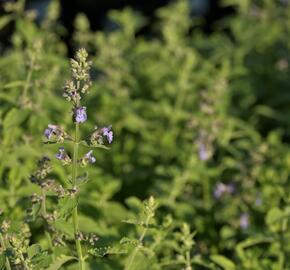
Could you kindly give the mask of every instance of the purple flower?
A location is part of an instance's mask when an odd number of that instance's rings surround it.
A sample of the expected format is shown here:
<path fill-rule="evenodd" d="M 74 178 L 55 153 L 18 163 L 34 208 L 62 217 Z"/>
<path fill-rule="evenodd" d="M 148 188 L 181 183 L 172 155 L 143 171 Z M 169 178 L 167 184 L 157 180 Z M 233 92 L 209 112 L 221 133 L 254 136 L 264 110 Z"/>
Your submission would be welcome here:
<path fill-rule="evenodd" d="M 48 128 L 46 128 L 44 132 L 44 136 L 49 140 L 52 136 L 52 135 L 57 133 L 58 127 L 56 125 L 52 125 L 50 124 L 49 123 Z"/>
<path fill-rule="evenodd" d="M 113 139 L 113 131 L 111 131 L 111 127 L 112 127 L 111 125 L 107 127 L 104 127 L 101 129 L 102 135 L 106 137 L 109 143 L 112 143 Z"/>
<path fill-rule="evenodd" d="M 55 155 L 57 159 L 62 160 L 65 158 L 65 151 L 64 147 L 60 147 L 59 149 L 59 153 L 58 153 Z"/>
<path fill-rule="evenodd" d="M 250 221 L 249 223 L 249 217 L 248 213 L 243 213 L 240 217 L 240 222 L 239 220 L 240 226 L 242 229 L 247 229 L 249 226 Z"/>
<path fill-rule="evenodd" d="M 68 155 L 65 151 L 64 147 L 60 147 L 59 149 L 59 153 L 58 153 L 54 156 L 59 160 L 61 160 L 64 165 L 66 165 L 70 163 L 71 161 L 70 157 Z"/>
<path fill-rule="evenodd" d="M 214 196 L 217 200 L 218 199 L 227 191 L 227 187 L 226 185 L 222 183 L 218 183 L 215 188 L 214 192 Z"/>
<path fill-rule="evenodd" d="M 200 160 L 205 161 L 209 159 L 209 153 L 207 152 L 206 145 L 204 143 L 200 143 L 199 146 L 199 156 Z"/>
<path fill-rule="evenodd" d="M 47 128 L 46 128 L 44 132 L 44 136 L 49 140 L 56 140 L 58 142 L 63 142 L 67 136 L 67 134 L 62 129 L 62 128 L 56 125 L 49 124 Z"/>
<path fill-rule="evenodd" d="M 214 196 L 216 199 L 220 199 L 224 194 L 232 194 L 234 191 L 234 184 L 231 184 L 233 183 L 227 185 L 221 182 L 217 184 L 214 191 Z"/>
<path fill-rule="evenodd" d="M 81 166 L 84 167 L 88 164 L 92 164 L 96 162 L 96 159 L 93 155 L 92 157 L 93 151 L 91 150 L 83 156 L 80 161 Z"/>
<path fill-rule="evenodd" d="M 85 158 L 87 159 L 90 164 L 91 162 L 91 164 L 96 162 L 95 156 L 94 158 L 92 155 L 93 151 L 91 149 L 89 152 L 85 154 Z"/>
<path fill-rule="evenodd" d="M 74 115 L 74 119 L 76 123 L 82 123 L 86 121 L 87 120 L 86 107 L 77 107 L 76 109 L 75 107 Z"/>

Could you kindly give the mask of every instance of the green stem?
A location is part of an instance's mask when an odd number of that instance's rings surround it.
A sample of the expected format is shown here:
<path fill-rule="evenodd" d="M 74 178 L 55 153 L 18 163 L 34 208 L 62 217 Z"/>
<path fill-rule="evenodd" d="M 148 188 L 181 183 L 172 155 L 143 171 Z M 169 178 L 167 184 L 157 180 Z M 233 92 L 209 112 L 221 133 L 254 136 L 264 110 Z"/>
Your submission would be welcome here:
<path fill-rule="evenodd" d="M 45 218 L 46 216 L 47 211 L 46 210 L 46 193 L 44 188 L 41 189 L 42 197 L 42 201 L 41 206 L 42 216 L 44 220 L 45 224 L 45 235 L 47 239 L 49 247 L 51 251 L 53 261 L 54 259 L 55 261 L 55 257 L 53 247 L 52 240 L 50 235 L 47 229 L 48 229 L 47 223 Z"/>
<path fill-rule="evenodd" d="M 30 269 L 26 262 L 22 253 L 18 254 L 20 255 L 20 260 L 21 260 L 23 264 L 24 270 L 29 270 Z"/>
<path fill-rule="evenodd" d="M 1 245 L 4 250 L 6 249 L 5 242 L 1 233 L 0 234 L 0 241 Z M 7 270 L 11 270 L 10 262 L 9 261 L 8 257 L 6 257 L 6 266 Z"/>
<path fill-rule="evenodd" d="M 145 222 L 145 227 L 143 227 L 143 229 L 138 241 L 139 242 L 137 246 L 134 249 L 130 257 L 129 258 L 127 265 L 125 266 L 125 270 L 130 270 L 136 255 L 137 255 L 138 250 L 139 248 L 142 244 L 144 238 L 146 234 L 149 222 L 151 217 L 149 216 L 147 216 L 147 218 Z"/>
<path fill-rule="evenodd" d="M 31 79 L 32 77 L 33 69 L 34 68 L 30 67 L 27 75 L 25 83 L 23 89 L 22 98 L 22 102 L 26 102 L 27 100 L 28 90 L 30 86 Z"/>
<path fill-rule="evenodd" d="M 186 270 L 191 270 L 192 268 L 191 269 L 191 264 L 190 251 L 186 251 Z"/>
<path fill-rule="evenodd" d="M 77 206 L 76 206 L 73 211 L 72 217 L 73 219 L 73 223 L 75 239 L 75 243 L 78 256 L 79 266 L 79 270 L 85 270 L 85 260 L 82 254 L 82 249 L 80 241 L 78 238 L 79 229 L 78 222 L 78 211 Z M 79 125 L 77 122 L 75 125 L 75 135 L 73 145 L 74 145 L 73 150 L 72 171 L 72 185 L 73 189 L 76 185 L 77 173 L 78 164 L 77 163 L 78 156 L 79 136 Z"/>

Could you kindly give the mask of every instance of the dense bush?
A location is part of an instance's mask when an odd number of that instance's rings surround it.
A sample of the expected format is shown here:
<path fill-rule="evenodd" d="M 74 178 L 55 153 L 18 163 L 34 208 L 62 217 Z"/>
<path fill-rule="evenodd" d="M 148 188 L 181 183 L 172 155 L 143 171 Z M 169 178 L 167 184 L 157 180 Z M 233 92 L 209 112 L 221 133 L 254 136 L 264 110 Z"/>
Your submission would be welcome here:
<path fill-rule="evenodd" d="M 87 109 L 88 120 L 80 125 L 83 139 L 95 129 L 96 123 L 101 126 L 112 124 L 115 138 L 108 151 L 101 149 L 94 149 L 95 163 L 89 157 L 84 163 L 94 163 L 79 170 L 79 176 L 73 184 L 70 166 L 64 166 L 55 156 L 60 145 L 51 143 L 42 135 L 48 124 L 58 124 L 69 133 L 73 133 L 71 106 L 62 96 L 64 82 L 70 78 L 70 63 L 66 56 L 66 47 L 58 36 L 65 31 L 58 23 L 58 1 L 52 1 L 45 20 L 38 24 L 34 23 L 34 14 L 23 10 L 24 1 L 8 5 L 9 14 L 0 18 L 0 28 L 13 21 L 15 25 L 10 47 L 3 50 L 0 62 L 0 181 L 0 225 L 0 269 L 34 269 L 81 269 L 77 261 L 80 256 L 75 247 L 75 241 L 81 244 L 86 269 L 124 269 L 129 270 L 156 269 L 263 269 L 290 269 L 290 263 L 287 257 L 290 251 L 288 222 L 290 210 L 289 197 L 290 152 L 289 145 L 289 48 L 288 35 L 290 31 L 289 7 L 286 1 L 261 1 L 227 0 L 224 4 L 234 6 L 236 12 L 216 24 L 213 34 L 205 35 L 200 30 L 200 20 L 191 18 L 187 0 L 178 0 L 157 12 L 158 23 L 146 37 L 135 34 L 147 22 L 145 18 L 131 10 L 113 11 L 109 16 L 111 29 L 93 34 L 84 15 L 80 14 L 75 23 L 74 48 L 85 48 L 92 63 L 90 74 L 92 80 L 87 97 L 81 101 Z M 73 225 L 73 216 L 77 208 L 79 231 Z M 73 150 L 68 141 L 64 144 L 72 160 Z M 86 144 L 79 152 L 87 153 Z M 105 146 L 99 140 L 97 146 Z"/>

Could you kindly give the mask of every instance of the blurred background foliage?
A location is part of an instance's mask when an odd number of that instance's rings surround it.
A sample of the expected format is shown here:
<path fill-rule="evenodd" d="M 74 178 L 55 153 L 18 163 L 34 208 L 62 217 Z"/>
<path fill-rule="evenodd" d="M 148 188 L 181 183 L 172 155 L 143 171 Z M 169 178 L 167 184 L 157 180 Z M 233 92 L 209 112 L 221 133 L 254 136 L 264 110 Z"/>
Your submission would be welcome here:
<path fill-rule="evenodd" d="M 108 28 L 92 32 L 88 18 L 82 12 L 76 16 L 72 38 L 73 48 L 86 47 L 93 63 L 93 85 L 86 103 L 89 119 L 84 128 L 83 137 L 97 125 L 112 123 L 115 137 L 110 151 L 95 151 L 97 162 L 88 172 L 90 180 L 80 194 L 81 229 L 86 232 L 93 232 L 100 236 L 99 245 L 115 245 L 124 236 L 133 238 L 138 236 L 138 228 L 122 221 L 139 216 L 142 200 L 153 194 L 159 204 L 155 218 L 156 224 L 165 224 L 149 231 L 145 239 L 148 250 L 139 253 L 134 269 L 181 269 L 179 263 L 185 251 L 181 247 L 181 228 L 185 222 L 196 233 L 194 246 L 191 252 L 193 269 L 290 269 L 290 264 L 287 255 L 290 251 L 288 222 L 289 218 L 290 131 L 289 54 L 290 11 L 288 1 L 269 0 L 261 1 L 231 0 L 223 1 L 223 5 L 232 7 L 234 12 L 215 23 L 211 34 L 202 32 L 200 17 L 192 17 L 188 0 L 177 0 L 155 11 L 157 20 L 146 35 L 137 34 L 148 22 L 145 16 L 131 8 L 108 13 Z M 29 195 L 40 190 L 28 181 L 35 167 L 35 160 L 45 154 L 52 158 L 58 147 L 43 144 L 41 136 L 47 124 L 59 123 L 71 130 L 71 115 L 68 106 L 62 97 L 62 86 L 69 75 L 67 48 L 61 36 L 65 30 L 58 20 L 60 12 L 59 1 L 52 0 L 42 22 L 35 23 L 35 12 L 24 10 L 24 1 L 19 1 L 7 6 L 8 13 L 0 18 L 0 29 L 12 21 L 15 27 L 8 46 L 2 48 L 0 63 L 0 181 L 0 207 L 5 218 L 21 222 L 29 205 Z M 122 269 L 125 255 L 111 255 L 90 262 L 91 269 Z M 40 240 L 45 248 L 46 243 L 41 234 L 41 225 L 31 224 L 30 244 Z M 62 184 L 69 173 L 56 162 L 53 162 L 56 179 Z M 165 225 L 168 219 L 172 220 L 172 225 Z M 74 265 L 68 265 L 66 269 L 73 269 Z"/>

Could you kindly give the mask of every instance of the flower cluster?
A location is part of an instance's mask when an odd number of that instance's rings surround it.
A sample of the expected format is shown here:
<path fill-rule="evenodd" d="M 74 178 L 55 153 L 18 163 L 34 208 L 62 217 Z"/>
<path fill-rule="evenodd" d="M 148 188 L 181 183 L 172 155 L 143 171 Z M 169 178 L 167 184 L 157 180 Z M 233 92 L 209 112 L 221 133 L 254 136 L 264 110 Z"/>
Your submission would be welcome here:
<path fill-rule="evenodd" d="M 91 149 L 90 151 L 83 156 L 80 161 L 81 166 L 83 167 L 87 165 L 88 164 L 92 164 L 96 162 L 96 160 L 94 156 L 92 156 L 93 152 Z"/>
<path fill-rule="evenodd" d="M 73 147 L 71 157 L 66 151 L 64 147 L 59 147 L 59 152 L 55 154 L 55 158 L 60 161 L 64 165 L 71 165 L 72 171 L 71 176 L 69 179 L 70 188 L 64 188 L 60 185 L 56 185 L 54 181 L 41 185 L 42 189 L 41 196 L 34 194 L 31 199 L 34 206 L 41 205 L 41 215 L 46 225 L 47 230 L 53 234 L 50 241 L 54 244 L 61 245 L 64 239 L 61 235 L 57 235 L 52 223 L 58 218 L 63 218 L 64 215 L 72 214 L 72 223 L 74 231 L 76 248 L 81 269 L 84 269 L 84 263 L 80 241 L 87 241 L 93 245 L 99 238 L 95 236 L 85 236 L 78 230 L 78 222 L 77 205 L 72 208 L 70 212 L 57 209 L 48 213 L 46 206 L 47 191 L 56 193 L 59 200 L 66 206 L 66 200 L 73 201 L 78 195 L 81 181 L 78 172 L 78 166 L 84 167 L 97 161 L 93 154 L 92 149 L 86 153 L 80 158 L 78 157 L 79 153 L 79 146 L 86 142 L 80 135 L 80 124 L 86 122 L 87 118 L 87 112 L 86 107 L 81 104 L 82 99 L 91 84 L 89 73 L 91 65 L 87 60 L 88 53 L 83 49 L 80 49 L 77 53 L 75 59 L 71 59 L 71 66 L 72 80 L 65 83 L 63 95 L 67 101 L 71 102 L 72 121 L 75 127 L 73 136 L 71 136 L 56 125 L 49 124 L 43 133 L 48 143 L 63 143 L 66 139 Z M 107 143 L 111 144 L 113 140 L 113 133 L 111 125 L 100 128 L 96 128 L 89 137 L 91 141 L 85 145 L 95 147 Z M 37 175 L 33 175 L 32 178 L 37 183 L 39 171 Z M 33 215 L 33 206 L 29 211 L 29 217 Z"/>
<path fill-rule="evenodd" d="M 38 169 L 30 176 L 30 181 L 39 185 L 42 185 L 44 182 L 46 178 L 51 171 L 50 160 L 47 156 L 43 156 L 38 162 L 37 165 Z"/>
<path fill-rule="evenodd" d="M 80 49 L 76 54 L 75 59 L 71 59 L 71 66 L 72 80 L 70 80 L 65 83 L 63 96 L 70 102 L 72 103 L 72 116 L 74 124 L 79 124 L 84 123 L 87 119 L 87 112 L 86 107 L 81 105 L 82 96 L 87 93 L 88 88 L 91 84 L 89 72 L 90 71 L 91 63 L 87 60 L 88 54 L 84 49 Z M 99 129 L 95 128 L 90 137 L 90 146 L 104 145 L 106 142 L 111 144 L 113 140 L 113 135 L 112 126 L 110 125 Z M 72 140 L 72 136 L 68 135 L 62 128 L 56 125 L 49 124 L 44 133 L 44 137 L 50 142 L 62 143 L 67 139 Z M 55 155 L 56 159 L 60 160 L 64 166 L 71 163 L 71 157 L 66 153 L 64 148 L 60 146 L 59 152 Z M 95 163 L 95 159 L 92 155 L 92 151 L 90 151 L 79 160 L 79 164 L 82 166 Z"/>
<path fill-rule="evenodd" d="M 92 145 L 97 145 L 95 144 L 103 145 L 104 143 L 104 138 L 110 144 L 112 143 L 113 139 L 113 131 L 111 130 L 112 126 L 107 126 L 109 127 L 105 127 L 98 129 L 97 126 L 91 136 L 90 140 Z"/>
<path fill-rule="evenodd" d="M 59 154 L 58 152 L 55 156 L 58 160 L 62 161 L 63 165 L 67 165 L 71 163 L 71 159 L 67 153 L 65 151 L 64 147 L 60 147 L 59 150 Z"/>
<path fill-rule="evenodd" d="M 82 123 L 86 121 L 87 120 L 86 107 L 80 106 L 81 107 L 76 107 L 74 110 L 73 114 L 73 118 L 75 123 Z"/>
<path fill-rule="evenodd" d="M 50 123 L 46 129 L 45 129 L 44 133 L 44 137 L 49 141 L 63 142 L 68 136 L 64 130 L 60 127 L 56 125 L 51 124 Z"/>
<path fill-rule="evenodd" d="M 90 77 L 89 73 L 91 65 L 91 62 L 87 61 L 88 54 L 87 53 L 84 49 L 80 49 L 77 53 L 75 59 L 71 59 L 71 68 L 72 76 L 74 80 L 71 80 L 67 81 L 64 87 L 64 91 L 63 95 L 68 101 L 73 102 L 75 109 L 79 104 L 82 97 L 81 94 L 86 94 L 88 90 L 91 85 Z"/>

